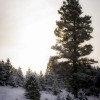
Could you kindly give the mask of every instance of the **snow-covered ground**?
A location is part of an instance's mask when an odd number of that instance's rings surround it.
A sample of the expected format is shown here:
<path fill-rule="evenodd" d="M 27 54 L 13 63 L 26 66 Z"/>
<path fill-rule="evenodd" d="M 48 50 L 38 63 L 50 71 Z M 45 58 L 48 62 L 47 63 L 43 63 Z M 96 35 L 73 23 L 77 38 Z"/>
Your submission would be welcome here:
<path fill-rule="evenodd" d="M 41 100 L 57 100 L 57 97 L 53 95 L 50 93 L 44 91 L 42 92 L 41 93 Z"/>
<path fill-rule="evenodd" d="M 26 99 L 24 95 L 25 91 L 24 89 L 19 87 L 20 88 L 13 88 L 9 86 L 4 86 L 6 87 L 0 86 L 0 100 L 29 100 L 27 99 Z M 50 93 L 43 91 L 41 93 L 41 99 L 39 100 L 57 100 L 57 96 L 55 96 L 51 93 Z M 71 93 L 64 91 L 66 90 L 62 90 L 62 91 L 59 95 L 60 98 L 65 98 L 63 100 L 65 99 L 66 95 L 68 95 L 68 94 L 73 98 L 72 94 L 69 94 Z M 87 98 L 89 99 L 87 100 L 100 100 L 100 99 L 97 98 L 93 96 L 91 96 Z"/>
<path fill-rule="evenodd" d="M 24 89 L 19 87 L 17 88 L 13 88 L 9 86 L 4 86 L 6 87 L 0 86 L 0 100 L 29 100 L 27 99 L 26 99 L 24 95 L 25 91 Z M 45 99 L 52 100 L 56 100 L 56 96 L 53 95 L 45 92 L 41 92 L 41 100 L 47 100 Z"/>
<path fill-rule="evenodd" d="M 26 99 L 25 99 L 24 95 L 25 91 L 23 88 L 18 88 L 6 87 L 0 86 L 0 100 L 28 100 Z"/>

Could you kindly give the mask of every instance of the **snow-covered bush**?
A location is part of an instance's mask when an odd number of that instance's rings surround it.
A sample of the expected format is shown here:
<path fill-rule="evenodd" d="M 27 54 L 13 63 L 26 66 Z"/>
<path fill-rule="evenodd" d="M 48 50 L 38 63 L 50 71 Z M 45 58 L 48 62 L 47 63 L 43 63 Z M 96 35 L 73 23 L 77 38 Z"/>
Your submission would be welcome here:
<path fill-rule="evenodd" d="M 81 100 L 88 100 L 86 96 L 84 90 L 83 92 L 81 88 L 78 93 L 78 99 Z"/>

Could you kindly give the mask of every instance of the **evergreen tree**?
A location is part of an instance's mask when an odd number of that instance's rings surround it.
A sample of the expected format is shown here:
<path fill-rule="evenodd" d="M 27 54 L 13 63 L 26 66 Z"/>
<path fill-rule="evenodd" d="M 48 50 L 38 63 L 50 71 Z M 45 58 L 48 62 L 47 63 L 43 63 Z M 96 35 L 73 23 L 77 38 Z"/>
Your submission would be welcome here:
<path fill-rule="evenodd" d="M 8 58 L 4 65 L 5 72 L 6 76 L 5 74 L 6 81 L 4 82 L 7 84 L 9 84 L 9 78 L 11 74 L 13 66 L 12 68 L 12 66 L 9 58 Z"/>
<path fill-rule="evenodd" d="M 18 86 L 18 76 L 17 69 L 13 68 L 12 71 L 12 72 L 9 78 L 9 85 L 16 87 Z"/>
<path fill-rule="evenodd" d="M 25 95 L 27 99 L 36 100 L 40 100 L 40 96 L 38 84 L 34 76 L 31 76 L 28 80 L 25 86 L 26 91 Z"/>
<path fill-rule="evenodd" d="M 30 77 L 35 77 L 36 80 L 39 86 L 39 76 L 36 72 L 32 72 L 32 71 L 29 67 L 26 73 L 25 81 L 25 85 Z"/>
<path fill-rule="evenodd" d="M 60 88 L 59 85 L 60 82 L 58 80 L 58 75 L 56 74 L 52 71 L 48 72 L 50 73 L 46 73 L 45 78 L 45 86 L 47 91 L 52 91 L 56 96 L 57 94 L 58 93 Z"/>
<path fill-rule="evenodd" d="M 18 86 L 23 86 L 24 84 L 24 78 L 23 73 L 21 68 L 20 66 L 17 70 L 18 78 Z"/>
<path fill-rule="evenodd" d="M 11 86 L 18 87 L 18 86 L 22 87 L 24 84 L 24 78 L 21 68 L 20 67 L 17 69 L 13 68 L 12 71 L 12 72 L 9 78 L 9 83 Z"/>
<path fill-rule="evenodd" d="M 52 89 L 54 95 L 57 95 L 59 92 L 60 87 L 59 86 L 58 78 L 56 74 L 53 74 L 53 78 L 52 76 L 53 80 Z"/>
<path fill-rule="evenodd" d="M 25 79 L 25 84 L 26 84 L 28 80 L 33 74 L 32 70 L 29 68 L 28 69 L 26 72 Z"/>
<path fill-rule="evenodd" d="M 40 71 L 39 80 L 40 89 L 43 90 L 45 89 L 44 79 L 44 75 L 43 75 L 42 71 Z"/>
<path fill-rule="evenodd" d="M 6 75 L 4 67 L 4 61 L 0 61 L 0 85 L 5 85 L 6 78 L 5 77 Z"/>
<path fill-rule="evenodd" d="M 29 68 L 28 69 L 26 73 L 26 82 L 33 74 L 32 70 Z"/>
<path fill-rule="evenodd" d="M 62 61 L 66 64 L 63 66 L 67 66 L 65 68 L 65 70 L 70 67 L 71 67 L 70 74 L 69 83 L 72 89 L 73 94 L 76 95 L 79 88 L 78 86 L 80 82 L 79 81 L 80 78 L 78 78 L 79 72 L 82 71 L 84 73 L 85 70 L 86 72 L 86 67 L 91 65 L 92 64 L 96 63 L 97 62 L 93 60 L 95 59 L 88 59 L 86 56 L 90 54 L 93 50 L 92 45 L 90 44 L 82 44 L 84 43 L 92 38 L 91 34 L 93 30 L 93 28 L 91 26 L 91 17 L 86 15 L 84 16 L 82 16 L 82 8 L 79 3 L 79 0 L 67 0 L 63 2 L 63 4 L 58 12 L 61 16 L 60 19 L 61 20 L 56 22 L 57 26 L 57 27 L 54 32 L 55 32 L 56 37 L 57 35 L 56 45 L 51 48 L 57 51 L 58 61 L 64 60 Z M 83 70 L 81 69 L 84 69 L 84 71 Z"/>
<path fill-rule="evenodd" d="M 50 77 L 51 75 L 52 77 L 54 73 L 54 76 L 58 76 L 56 77 L 59 84 L 59 88 L 62 88 L 60 89 L 65 88 L 65 84 L 64 77 L 65 73 L 64 75 L 65 72 L 64 67 L 65 67 L 63 63 L 60 63 L 57 61 L 58 57 L 56 56 L 51 56 L 49 60 L 49 64 L 48 62 L 46 73 L 46 76 Z M 54 77 L 50 78 L 52 79 Z M 67 76 L 68 76 L 68 75 L 67 74 Z M 49 79 L 49 78 L 48 77 L 48 79 Z"/>
<path fill-rule="evenodd" d="M 53 81 L 53 72 L 49 73 L 46 73 L 45 76 L 45 89 L 48 91 L 52 91 Z"/>
<path fill-rule="evenodd" d="M 19 66 L 18 70 L 14 68 L 11 64 L 10 59 L 6 59 L 8 60 L 6 62 L 2 61 L 0 61 L 0 85 L 5 85 L 18 86 L 22 86 L 24 82 L 24 77 L 21 69 Z"/>
<path fill-rule="evenodd" d="M 47 69 L 45 75 L 45 86 L 48 92 L 49 90 L 52 91 L 53 89 L 54 82 L 55 78 L 55 75 L 54 68 L 50 66 L 53 66 L 54 64 L 54 59 L 55 58 L 51 57 L 47 66 Z"/>
<path fill-rule="evenodd" d="M 9 78 L 12 70 L 12 66 L 9 59 L 7 59 L 7 62 L 1 61 L 0 64 L 0 84 L 3 85 L 9 85 Z"/>

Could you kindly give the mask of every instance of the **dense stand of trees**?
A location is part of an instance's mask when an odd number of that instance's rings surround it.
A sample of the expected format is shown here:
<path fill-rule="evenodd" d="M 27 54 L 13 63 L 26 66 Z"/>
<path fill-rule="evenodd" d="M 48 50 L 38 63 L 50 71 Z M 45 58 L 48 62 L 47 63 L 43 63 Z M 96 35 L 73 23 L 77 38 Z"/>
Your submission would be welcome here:
<path fill-rule="evenodd" d="M 15 87 L 22 86 L 23 86 L 24 81 L 24 77 L 22 71 L 23 70 L 19 67 L 18 69 L 14 68 L 11 64 L 10 59 L 6 59 L 8 60 L 6 62 L 2 61 L 0 61 L 0 85 L 5 86 L 6 85 L 10 85 Z"/>
<path fill-rule="evenodd" d="M 31 72 L 33 71 L 29 68 L 26 73 L 26 75 L 23 75 L 22 69 L 20 67 L 17 69 L 12 66 L 10 61 L 8 58 L 6 62 L 2 61 L 0 61 L 0 85 L 4 86 L 9 85 L 13 87 L 24 87 L 26 90 L 25 96 L 28 98 L 37 98 L 34 100 L 39 100 L 40 96 L 40 91 L 46 91 L 51 92 L 51 90 L 54 95 L 58 95 L 58 99 L 59 97 L 59 93 L 61 90 L 62 89 L 68 89 L 66 90 L 72 92 L 71 90 L 72 88 L 69 83 L 69 79 L 72 77 L 71 74 L 71 69 L 68 65 L 67 69 L 65 69 L 66 67 L 66 63 L 64 62 L 59 62 L 55 56 L 51 57 L 50 58 L 49 63 L 48 63 L 46 72 L 44 75 L 41 70 L 39 75 L 35 72 Z M 86 68 L 82 67 L 82 69 L 80 68 L 79 72 L 76 74 L 80 75 L 78 77 L 78 89 L 84 89 L 84 92 L 88 95 L 94 95 L 98 96 L 100 92 L 100 68 L 98 67 L 86 66 Z M 35 97 L 35 95 L 36 95 L 38 96 Z M 34 94 L 34 97 L 33 95 L 31 94 Z"/>

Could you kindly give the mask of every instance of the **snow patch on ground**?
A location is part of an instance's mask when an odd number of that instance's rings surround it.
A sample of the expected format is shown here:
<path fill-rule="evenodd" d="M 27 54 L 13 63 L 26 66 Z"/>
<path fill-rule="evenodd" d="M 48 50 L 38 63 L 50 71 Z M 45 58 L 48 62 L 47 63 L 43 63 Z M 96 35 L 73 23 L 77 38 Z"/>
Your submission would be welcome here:
<path fill-rule="evenodd" d="M 17 88 L 8 87 L 6 86 L 7 87 L 0 86 L 0 100 L 29 100 L 24 97 L 25 90 L 24 89 L 19 87 Z"/>
<path fill-rule="evenodd" d="M 39 100 L 57 100 L 57 97 L 53 95 L 50 93 L 43 91 L 41 93 L 41 99 Z"/>
<path fill-rule="evenodd" d="M 60 90 L 62 91 L 59 95 L 60 98 L 64 100 L 66 100 L 66 97 L 69 95 L 73 100 L 74 96 L 72 94 L 64 90 Z"/>
<path fill-rule="evenodd" d="M 100 100 L 100 99 L 96 98 L 98 97 L 91 96 L 86 98 L 88 98 L 88 100 Z"/>

